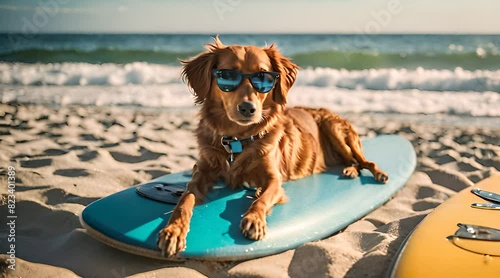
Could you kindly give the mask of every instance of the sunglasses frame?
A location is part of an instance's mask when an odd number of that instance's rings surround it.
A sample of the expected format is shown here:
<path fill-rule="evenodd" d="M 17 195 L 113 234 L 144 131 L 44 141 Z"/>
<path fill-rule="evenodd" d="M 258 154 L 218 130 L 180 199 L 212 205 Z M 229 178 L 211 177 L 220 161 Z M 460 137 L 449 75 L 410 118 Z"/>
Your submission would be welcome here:
<path fill-rule="evenodd" d="M 241 84 L 244 80 L 245 78 L 249 79 L 250 82 L 253 88 L 260 93 L 261 93 L 265 94 L 270 92 L 275 86 L 277 81 L 281 75 L 277 72 L 265 71 L 263 71 L 247 74 L 242 73 L 236 70 L 228 69 L 214 69 L 213 68 L 212 73 L 215 78 L 217 82 L 217 85 L 222 91 L 227 92 L 231 92 L 237 89 Z M 224 71 L 228 71 L 237 72 L 242 77 L 240 82 L 235 87 L 233 90 L 225 90 L 219 86 L 219 84 L 217 80 L 218 76 L 218 74 L 222 73 Z M 273 85 L 269 90 L 264 92 L 258 89 L 253 83 L 251 78 L 259 74 L 269 74 L 274 78 L 273 81 Z"/>

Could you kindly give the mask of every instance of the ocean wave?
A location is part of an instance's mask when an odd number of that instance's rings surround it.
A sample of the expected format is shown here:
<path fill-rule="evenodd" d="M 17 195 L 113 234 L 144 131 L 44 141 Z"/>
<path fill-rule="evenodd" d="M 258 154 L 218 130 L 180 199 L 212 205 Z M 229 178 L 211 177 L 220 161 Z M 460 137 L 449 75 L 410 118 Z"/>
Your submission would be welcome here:
<path fill-rule="evenodd" d="M 325 67 L 339 69 L 357 70 L 375 68 L 396 68 L 415 69 L 419 67 L 430 69 L 452 69 L 459 67 L 470 70 L 482 69 L 487 70 L 500 70 L 500 53 L 495 49 L 478 48 L 474 51 L 458 51 L 429 53 L 425 52 L 414 52 L 388 53 L 376 51 L 343 50 L 320 50 L 295 53 L 288 56 L 301 67 Z M 179 59 L 185 59 L 198 55 L 198 51 L 189 50 L 183 51 L 149 50 L 118 49 L 108 47 L 90 50 L 74 49 L 25 49 L 12 52 L 0 53 L 0 61 L 9 62 L 36 63 L 52 63 L 79 62 L 95 64 L 110 63 L 124 64 L 136 62 L 143 62 L 168 65 L 179 65 Z"/>
<path fill-rule="evenodd" d="M 362 89 L 355 91 L 339 89 L 311 87 L 299 86 L 289 94 L 289 105 L 302 105 L 316 107 L 326 107 L 338 113 L 344 113 L 353 112 L 357 113 L 368 112 L 388 113 L 411 114 L 442 114 L 466 116 L 481 116 L 496 117 L 500 116 L 500 94 L 493 92 L 441 92 L 412 90 L 396 91 L 374 91 Z"/>
<path fill-rule="evenodd" d="M 485 50 L 481 49 L 480 51 L 468 52 L 428 53 L 382 53 L 375 51 L 368 52 L 338 51 L 322 51 L 298 54 L 292 56 L 294 62 L 303 67 L 325 67 L 337 69 L 359 70 L 364 69 L 394 68 L 413 69 L 420 67 L 428 69 L 453 69 L 458 67 L 470 70 L 482 69 L 485 70 L 495 70 L 500 69 L 500 53 Z"/>
<path fill-rule="evenodd" d="M 406 90 L 415 89 L 425 91 L 454 91 L 459 92 L 472 91 L 481 92 L 485 91 L 500 92 L 500 70 L 478 70 L 472 71 L 459 68 L 452 70 L 431 70 L 420 68 L 415 70 L 399 69 L 386 69 L 352 70 L 324 68 L 307 68 L 299 71 L 296 86 L 331 87 L 353 90 L 365 89 L 370 90 Z M 137 62 L 126 64 L 111 64 L 67 63 L 41 64 L 5 63 L 0 62 L 0 84 L 40 86 L 46 85 L 63 86 L 90 86 L 94 85 L 103 86 L 118 86 L 130 84 L 157 85 L 176 83 L 182 83 L 180 77 L 181 67 Z"/>
<path fill-rule="evenodd" d="M 117 64 L 109 63 L 105 64 L 71 63 L 27 64 L 21 63 L 0 63 L 0 84 L 26 85 L 37 86 L 46 85 L 69 86 L 77 85 L 82 86 L 98 85 L 103 86 L 117 86 L 129 84 L 159 84 L 180 83 L 180 67 L 139 62 L 124 64 Z"/>
<path fill-rule="evenodd" d="M 196 55 L 200 52 L 183 52 L 159 50 L 140 50 L 116 49 L 109 47 L 107 48 L 100 48 L 91 50 L 71 49 L 26 49 L 13 52 L 4 53 L 0 54 L 0 61 L 11 62 L 36 63 L 53 63 L 76 62 L 81 62 L 94 64 L 111 63 L 123 64 L 137 62 L 144 62 L 160 64 L 172 64 L 179 65 L 178 59 L 185 59 Z"/>
<path fill-rule="evenodd" d="M 288 104 L 292 106 L 296 105 L 328 108 L 338 113 L 356 113 L 369 112 L 417 115 L 423 114 L 432 115 L 442 114 L 479 117 L 500 117 L 500 94 L 493 92 L 436 92 L 412 90 L 398 91 L 375 91 L 362 89 L 354 91 L 350 90 L 328 87 L 294 86 L 288 96 Z M 97 86 L 0 86 L 0 102 L 7 103 L 23 103 L 57 105 L 63 106 L 68 105 L 117 106 L 149 107 L 156 108 L 194 108 L 194 98 L 184 84 L 172 83 L 164 85 L 149 85 Z"/>
<path fill-rule="evenodd" d="M 395 69 L 345 70 L 341 70 L 326 68 L 308 68 L 299 72 L 299 77 L 296 83 L 298 85 L 322 87 L 335 87 L 354 90 L 360 89 L 379 90 L 402 90 L 415 89 L 425 91 L 455 91 L 459 92 L 468 91 L 475 91 L 480 92 L 485 91 L 500 92 L 500 70 L 493 71 L 483 70 L 470 71 L 459 68 L 452 70 L 430 70 L 419 68 L 415 70 Z"/>

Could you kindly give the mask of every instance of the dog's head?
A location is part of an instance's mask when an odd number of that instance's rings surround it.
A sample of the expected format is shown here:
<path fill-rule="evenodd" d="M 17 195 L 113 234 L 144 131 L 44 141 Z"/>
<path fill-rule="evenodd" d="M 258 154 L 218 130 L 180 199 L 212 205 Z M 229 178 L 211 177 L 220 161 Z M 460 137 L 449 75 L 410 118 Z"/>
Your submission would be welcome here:
<path fill-rule="evenodd" d="M 219 105 L 225 110 L 228 119 L 242 126 L 248 126 L 260 122 L 268 111 L 277 106 L 286 104 L 287 93 L 295 81 L 298 67 L 287 58 L 283 56 L 274 45 L 264 48 L 253 46 L 241 46 L 237 45 L 225 46 L 216 36 L 215 43 L 206 45 L 209 50 L 188 61 L 181 61 L 184 66 L 182 75 L 194 92 L 196 104 Z"/>

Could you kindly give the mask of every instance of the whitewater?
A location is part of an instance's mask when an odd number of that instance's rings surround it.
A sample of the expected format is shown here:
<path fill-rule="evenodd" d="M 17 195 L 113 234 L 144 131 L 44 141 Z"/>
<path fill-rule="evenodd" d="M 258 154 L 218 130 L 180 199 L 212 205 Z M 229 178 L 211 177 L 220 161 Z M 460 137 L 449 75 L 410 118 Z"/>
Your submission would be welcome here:
<path fill-rule="evenodd" d="M 413 114 L 449 114 L 453 115 L 500 117 L 500 70 L 466 70 L 459 68 L 452 70 L 424 69 L 418 68 L 414 70 L 389 68 L 360 70 L 352 70 L 312 67 L 299 70 L 296 82 L 289 95 L 289 104 L 294 105 L 304 105 L 316 107 L 326 107 L 340 113 L 357 112 L 371 112 Z M 192 95 L 181 79 L 181 67 L 140 62 L 121 64 L 60 63 L 34 64 L 0 62 L 0 101 L 16 103 L 41 103 L 53 105 L 77 104 L 82 105 L 109 105 L 174 108 L 185 108 L 194 107 Z"/>

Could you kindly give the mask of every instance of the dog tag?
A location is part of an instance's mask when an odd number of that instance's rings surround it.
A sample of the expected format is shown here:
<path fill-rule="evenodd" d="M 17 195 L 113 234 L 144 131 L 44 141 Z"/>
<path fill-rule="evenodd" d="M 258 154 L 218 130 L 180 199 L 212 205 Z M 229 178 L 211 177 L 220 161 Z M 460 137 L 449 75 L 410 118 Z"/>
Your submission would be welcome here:
<path fill-rule="evenodd" d="M 234 161 L 234 157 L 233 153 L 230 153 L 229 158 L 228 156 L 228 160 L 229 164 L 232 164 Z"/>
<path fill-rule="evenodd" d="M 232 152 L 233 153 L 241 153 L 243 150 L 243 145 L 242 147 L 241 141 L 237 140 L 235 141 L 231 141 L 230 144 Z"/>

